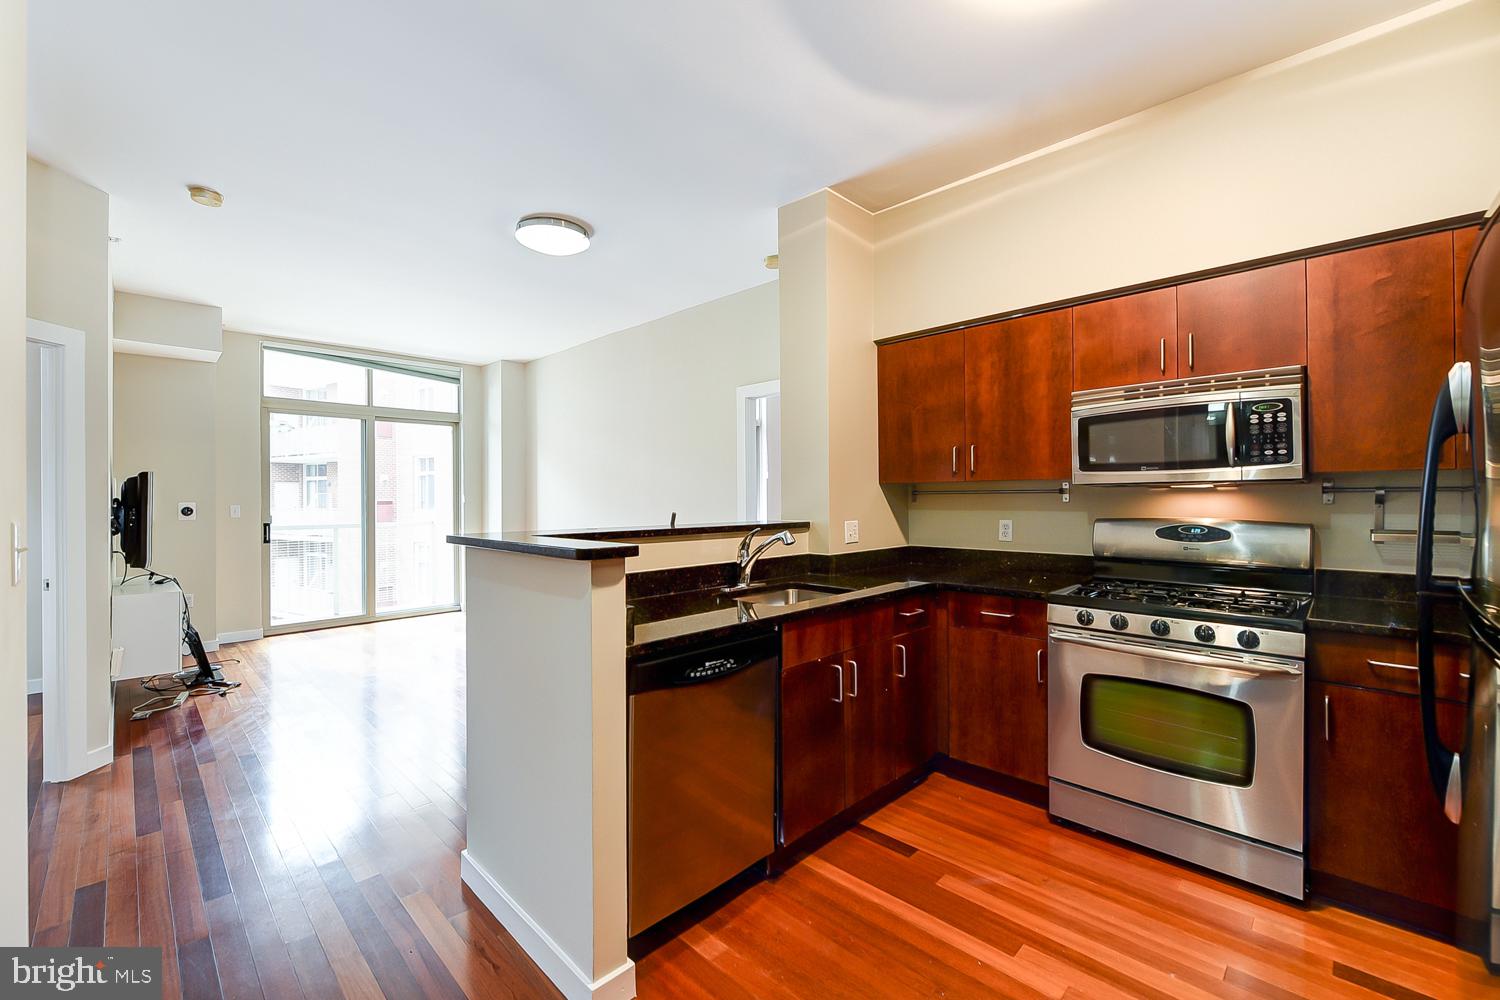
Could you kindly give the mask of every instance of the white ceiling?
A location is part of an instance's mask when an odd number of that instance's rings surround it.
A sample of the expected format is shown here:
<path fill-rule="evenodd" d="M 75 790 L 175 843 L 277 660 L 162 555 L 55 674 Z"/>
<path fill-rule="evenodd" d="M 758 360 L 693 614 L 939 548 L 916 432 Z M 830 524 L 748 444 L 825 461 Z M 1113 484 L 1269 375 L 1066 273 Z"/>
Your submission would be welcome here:
<path fill-rule="evenodd" d="M 1409 0 L 932 0 L 915 3 L 827 0 L 581 2 L 277 0 L 225 4 L 188 0 L 33 0 L 30 6 L 30 152 L 111 194 L 116 287 L 223 306 L 227 327 L 459 360 L 531 359 L 767 280 L 760 258 L 776 248 L 776 207 L 830 184 L 875 210 L 980 168 L 1421 6 Z M 510 234 L 519 215 L 548 210 L 581 216 L 598 229 L 594 247 L 579 257 L 552 260 L 522 249 Z M 219 211 L 190 203 L 185 184 L 216 186 L 227 199 Z"/>

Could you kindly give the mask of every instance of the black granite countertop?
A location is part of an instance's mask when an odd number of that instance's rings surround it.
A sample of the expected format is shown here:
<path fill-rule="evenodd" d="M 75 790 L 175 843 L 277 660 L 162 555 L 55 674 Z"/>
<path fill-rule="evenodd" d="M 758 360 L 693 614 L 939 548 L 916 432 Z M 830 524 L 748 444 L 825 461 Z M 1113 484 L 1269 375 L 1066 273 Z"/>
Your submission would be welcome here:
<path fill-rule="evenodd" d="M 790 606 L 746 608 L 722 589 L 733 581 L 731 565 L 633 574 L 629 579 L 627 656 L 634 659 L 656 655 L 692 643 L 732 638 L 769 630 L 790 619 L 851 607 L 899 593 L 941 589 L 1040 599 L 1092 576 L 1092 561 L 1087 557 L 908 547 L 850 556 L 799 556 L 766 561 L 755 583 L 800 582 L 848 591 Z M 1407 638 L 1416 636 L 1417 616 L 1412 578 L 1401 575 L 1319 571 L 1308 629 Z M 1435 631 L 1450 638 L 1463 638 L 1467 632 L 1457 601 L 1438 604 Z"/>
<path fill-rule="evenodd" d="M 763 522 L 715 522 L 699 524 L 679 524 L 610 528 L 594 528 L 488 533 L 456 534 L 447 536 L 446 541 L 451 544 L 557 558 L 579 560 L 624 558 L 638 555 L 638 546 L 617 540 L 719 534 L 742 534 L 755 527 L 767 531 L 785 530 L 800 531 L 809 529 L 808 521 L 767 521 Z"/>

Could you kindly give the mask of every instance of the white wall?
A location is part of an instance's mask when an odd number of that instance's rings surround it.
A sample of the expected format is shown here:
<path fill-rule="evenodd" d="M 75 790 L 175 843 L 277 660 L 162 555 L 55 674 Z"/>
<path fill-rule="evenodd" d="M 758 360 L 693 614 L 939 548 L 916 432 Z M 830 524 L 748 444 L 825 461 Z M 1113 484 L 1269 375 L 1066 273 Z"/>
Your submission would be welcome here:
<path fill-rule="evenodd" d="M 216 362 L 222 346 L 222 311 L 220 307 L 117 291 L 114 302 L 114 351 Z"/>
<path fill-rule="evenodd" d="M 778 282 L 773 281 L 527 364 L 529 527 L 564 528 L 662 524 L 676 511 L 681 523 L 736 519 L 735 387 L 775 379 L 779 376 Z M 784 516 L 798 518 L 801 512 L 784 502 Z"/>
<path fill-rule="evenodd" d="M 108 527 L 113 485 L 111 478 L 112 368 L 111 345 L 112 298 L 108 243 L 109 196 L 71 176 L 31 159 L 27 161 L 26 272 L 26 315 L 83 332 L 85 340 L 85 443 L 87 580 L 86 707 L 84 723 L 85 750 L 109 760 L 113 718 L 110 676 L 110 593 L 112 540 Z"/>
<path fill-rule="evenodd" d="M 25 12 L 24 0 L 0 0 L 0 467 L 12 470 L 25 469 L 25 373 L 26 259 L 25 82 L 26 77 Z M 26 627 L 26 588 L 13 585 L 8 574 L 0 582 L 0 944 L 19 947 L 27 942 L 26 721 L 25 697 Z M 25 526 L 26 483 L 23 475 L 12 474 L 0 477 L 0 527 L 7 535 L 5 550 L 9 557 L 8 536 L 12 522 Z"/>
<path fill-rule="evenodd" d="M 1500 2 L 1474 2 L 1354 44 L 1334 44 L 1168 103 L 1027 161 L 875 216 L 875 337 L 885 337 L 1076 295 L 1483 210 L 1500 186 L 1500 97 Z M 1314 523 L 1323 566 L 1408 573 L 1415 561 L 1412 547 L 1371 544 L 1372 504 L 1367 496 L 1340 496 L 1333 507 L 1322 506 L 1316 484 L 1209 493 L 1083 488 L 1067 506 L 1047 496 L 920 498 L 910 506 L 908 537 L 915 544 L 1087 553 L 1092 518 L 1160 513 L 1250 517 Z M 1391 526 L 1411 527 L 1415 508 L 1408 496 L 1391 503 Z M 1340 477 L 1340 483 L 1412 483 L 1413 476 Z M 997 520 L 1014 519 L 1015 542 L 998 543 Z M 1439 567 L 1460 572 L 1465 555 L 1445 549 Z M 1445 520 L 1456 525 L 1457 505 L 1445 497 Z"/>
<path fill-rule="evenodd" d="M 483 458 L 485 474 L 485 509 L 482 521 L 486 531 L 523 530 L 528 524 L 528 478 L 529 474 L 528 443 L 527 366 L 521 362 L 499 361 L 483 368 L 483 397 L 484 405 Z"/>
<path fill-rule="evenodd" d="M 212 642 L 217 638 L 216 475 L 218 452 L 215 437 L 214 402 L 215 374 L 213 363 L 117 353 L 114 359 L 114 468 L 121 478 L 146 469 L 154 473 L 154 499 L 152 543 L 152 570 L 178 579 L 185 592 L 193 596 L 192 621 L 203 639 Z M 178 503 L 191 500 L 199 506 L 195 520 L 179 519 Z"/>

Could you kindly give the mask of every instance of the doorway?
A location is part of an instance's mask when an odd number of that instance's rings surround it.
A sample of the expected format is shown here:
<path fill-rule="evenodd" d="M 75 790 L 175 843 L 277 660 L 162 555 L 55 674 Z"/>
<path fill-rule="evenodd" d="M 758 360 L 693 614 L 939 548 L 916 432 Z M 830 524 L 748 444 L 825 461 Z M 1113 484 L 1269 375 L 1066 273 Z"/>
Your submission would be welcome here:
<path fill-rule="evenodd" d="M 740 520 L 757 521 L 778 520 L 781 516 L 781 428 L 779 379 L 738 387 L 736 391 L 737 515 Z"/>
<path fill-rule="evenodd" d="M 42 781 L 65 781 L 91 770 L 99 762 L 91 761 L 82 727 L 86 694 L 86 558 L 82 540 L 86 535 L 83 408 L 84 392 L 84 338 L 82 332 L 30 319 L 27 324 L 27 528 L 24 542 L 27 585 L 27 699 L 40 699 L 40 713 L 30 716 L 28 737 L 41 746 L 29 746 L 29 757 L 40 756 L 40 766 L 29 775 L 29 789 L 33 796 Z M 20 561 L 11 570 L 19 583 Z"/>
<path fill-rule="evenodd" d="M 451 369 L 268 345 L 262 350 L 263 404 L 265 596 L 266 634 L 457 609 L 457 565 L 454 548 L 445 541 L 459 522 L 459 376 Z"/>

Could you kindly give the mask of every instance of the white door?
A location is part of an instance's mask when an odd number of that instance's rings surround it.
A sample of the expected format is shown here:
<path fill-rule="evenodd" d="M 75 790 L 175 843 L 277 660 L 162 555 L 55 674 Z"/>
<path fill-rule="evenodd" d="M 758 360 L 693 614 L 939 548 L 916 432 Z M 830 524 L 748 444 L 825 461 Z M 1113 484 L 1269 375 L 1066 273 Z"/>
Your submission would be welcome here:
<path fill-rule="evenodd" d="M 58 346 L 27 342 L 28 527 L 28 627 L 27 692 L 41 692 L 43 677 L 56 670 L 59 654 L 57 565 L 60 498 L 58 457 L 61 447 L 58 402 L 60 396 L 61 352 Z"/>

